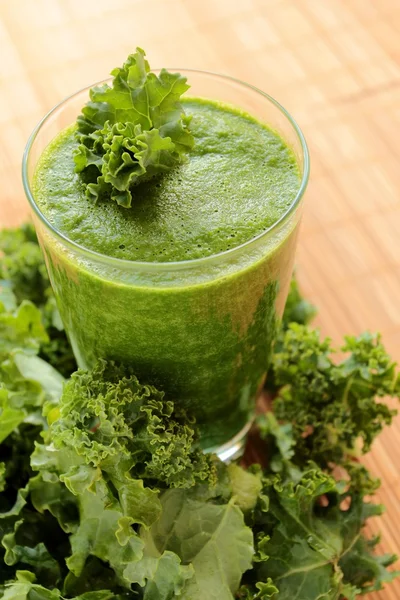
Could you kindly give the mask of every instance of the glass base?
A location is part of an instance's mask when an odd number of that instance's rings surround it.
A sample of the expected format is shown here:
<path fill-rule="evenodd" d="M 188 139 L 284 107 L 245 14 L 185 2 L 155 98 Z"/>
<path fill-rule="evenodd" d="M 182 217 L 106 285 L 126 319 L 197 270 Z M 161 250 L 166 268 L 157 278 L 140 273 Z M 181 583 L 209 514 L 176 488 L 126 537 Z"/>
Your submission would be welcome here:
<path fill-rule="evenodd" d="M 216 447 L 206 450 L 207 453 L 214 453 L 218 456 L 221 461 L 225 462 L 229 462 L 235 460 L 239 458 L 243 455 L 247 439 L 247 435 L 253 424 L 253 420 L 245 425 L 233 438 L 221 446 Z"/>

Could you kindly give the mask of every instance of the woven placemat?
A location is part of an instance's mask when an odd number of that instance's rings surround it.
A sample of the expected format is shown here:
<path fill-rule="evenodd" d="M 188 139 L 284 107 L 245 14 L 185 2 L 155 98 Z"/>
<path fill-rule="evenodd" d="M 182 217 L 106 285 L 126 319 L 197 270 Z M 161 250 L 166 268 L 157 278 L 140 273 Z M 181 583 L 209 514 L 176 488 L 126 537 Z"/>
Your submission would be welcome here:
<path fill-rule="evenodd" d="M 397 164 L 400 153 L 400 3 L 396 0 L 128 0 L 0 0 L 0 226 L 15 225 L 26 219 L 28 211 L 20 179 L 20 161 L 25 142 L 35 123 L 50 107 L 80 87 L 102 78 L 138 45 L 146 49 L 151 65 L 199 68 L 228 73 L 254 84 L 278 99 L 292 113 L 305 132 L 312 156 L 312 175 L 297 258 L 299 279 L 305 295 L 320 308 L 317 325 L 339 345 L 343 334 L 381 330 L 385 344 L 396 359 L 400 359 L 400 171 Z M 371 527 L 382 532 L 381 548 L 388 552 L 399 552 L 400 528 L 400 460 L 398 448 L 400 417 L 377 442 L 365 462 L 384 481 L 377 498 L 387 506 L 386 514 Z M 400 580 L 382 592 L 369 595 L 370 600 L 399 600 Z"/>

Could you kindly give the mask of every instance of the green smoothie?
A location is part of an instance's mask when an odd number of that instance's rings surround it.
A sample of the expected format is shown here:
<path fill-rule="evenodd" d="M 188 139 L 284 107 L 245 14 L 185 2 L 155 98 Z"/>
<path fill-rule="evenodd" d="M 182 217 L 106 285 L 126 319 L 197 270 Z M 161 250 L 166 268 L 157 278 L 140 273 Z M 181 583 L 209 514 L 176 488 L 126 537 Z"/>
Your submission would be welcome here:
<path fill-rule="evenodd" d="M 277 134 L 245 113 L 212 101 L 190 98 L 182 101 L 186 114 L 192 115 L 190 128 L 196 142 L 186 161 L 166 174 L 132 188 L 133 205 L 129 210 L 105 199 L 93 204 L 85 195 L 82 180 L 74 170 L 73 152 L 77 144 L 73 125 L 59 134 L 42 155 L 36 169 L 33 185 L 35 201 L 50 223 L 67 238 L 110 259 L 75 253 L 48 237 L 42 240 L 51 279 L 64 323 L 80 366 L 89 368 L 99 357 L 132 363 L 139 378 L 163 389 L 167 397 L 188 410 L 200 423 L 204 448 L 216 447 L 226 442 L 241 431 L 253 413 L 256 394 L 265 377 L 270 351 L 286 297 L 293 261 L 296 227 L 287 227 L 279 234 L 232 251 L 266 231 L 286 212 L 293 202 L 299 189 L 300 175 L 294 155 Z"/>

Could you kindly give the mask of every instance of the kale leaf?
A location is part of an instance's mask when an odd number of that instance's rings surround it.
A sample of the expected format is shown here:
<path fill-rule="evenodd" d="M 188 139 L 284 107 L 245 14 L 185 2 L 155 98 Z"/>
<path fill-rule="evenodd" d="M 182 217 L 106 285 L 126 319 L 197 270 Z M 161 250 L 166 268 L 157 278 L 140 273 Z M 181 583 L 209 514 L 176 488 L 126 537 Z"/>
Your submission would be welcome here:
<path fill-rule="evenodd" d="M 191 487 L 196 483 L 212 478 L 213 466 L 211 457 L 207 457 L 196 445 L 198 436 L 194 421 L 190 419 L 185 411 L 174 406 L 173 402 L 164 398 L 164 393 L 149 385 L 142 385 L 133 373 L 132 369 L 101 360 L 90 372 L 78 370 L 67 383 L 60 403 L 51 413 L 52 421 L 51 434 L 52 442 L 57 446 L 71 448 L 90 465 L 110 473 L 114 477 L 121 472 L 121 483 L 115 479 L 114 486 L 123 485 L 123 470 L 129 471 L 130 476 L 147 481 L 156 481 L 158 486 L 175 487 Z"/>
<path fill-rule="evenodd" d="M 383 507 L 364 501 L 369 488 L 338 481 L 311 462 L 296 481 L 288 479 L 284 482 L 280 475 L 265 477 L 257 508 L 254 512 L 253 523 L 257 554 L 253 569 L 247 576 L 247 585 L 242 588 L 253 592 L 250 598 L 276 597 L 270 596 L 256 595 L 257 586 L 276 584 L 279 600 L 291 600 L 297 598 L 312 600 L 323 598 L 328 600 L 353 599 L 359 594 L 381 589 L 383 584 L 397 576 L 396 572 L 389 573 L 386 569 L 397 557 L 373 555 L 377 539 L 368 540 L 361 531 L 368 518 L 381 514 Z"/>
<path fill-rule="evenodd" d="M 369 450 L 374 439 L 385 425 L 389 425 L 396 411 L 390 410 L 386 403 L 377 400 L 389 396 L 399 396 L 400 382 L 395 364 L 386 352 L 378 335 L 365 333 L 357 337 L 346 337 L 342 351 L 347 357 L 339 363 L 334 361 L 335 350 L 331 345 L 329 339 L 321 340 L 318 331 L 293 322 L 283 336 L 281 345 L 274 355 L 272 361 L 275 385 L 279 388 L 273 403 L 273 412 L 278 421 L 288 424 L 292 438 L 292 460 L 299 465 L 304 465 L 310 460 L 317 462 L 323 468 L 333 465 L 343 464 Z M 258 420 L 264 436 L 269 433 L 269 417 L 262 416 Z"/>
<path fill-rule="evenodd" d="M 40 349 L 39 356 L 56 368 L 62 375 L 66 377 L 76 370 L 76 362 L 61 320 L 50 284 L 43 257 L 34 228 L 31 224 L 25 224 L 19 228 L 0 230 L 0 279 L 0 300 L 8 311 L 13 310 L 24 301 L 28 300 L 34 304 L 40 309 L 42 320 L 47 336 L 40 340 Z"/>
<path fill-rule="evenodd" d="M 79 144 L 74 156 L 76 171 L 82 175 L 87 197 L 91 199 L 110 198 L 122 207 L 130 207 L 132 202 L 131 188 L 139 183 L 170 170 L 185 160 L 185 155 L 193 146 L 194 140 L 189 130 L 190 117 L 185 114 L 179 99 L 189 88 L 185 77 L 177 73 L 171 73 L 163 68 L 158 75 L 151 71 L 143 49 L 137 48 L 135 54 L 129 55 L 123 66 L 112 71 L 113 78 L 112 85 L 105 84 L 90 89 L 90 101 L 82 110 L 82 114 L 78 117 L 76 137 Z"/>
<path fill-rule="evenodd" d="M 293 276 L 291 282 L 282 320 L 283 330 L 286 330 L 291 323 L 298 323 L 304 325 L 309 324 L 317 313 L 316 307 L 306 300 L 301 294 L 298 282 L 295 276 Z"/>

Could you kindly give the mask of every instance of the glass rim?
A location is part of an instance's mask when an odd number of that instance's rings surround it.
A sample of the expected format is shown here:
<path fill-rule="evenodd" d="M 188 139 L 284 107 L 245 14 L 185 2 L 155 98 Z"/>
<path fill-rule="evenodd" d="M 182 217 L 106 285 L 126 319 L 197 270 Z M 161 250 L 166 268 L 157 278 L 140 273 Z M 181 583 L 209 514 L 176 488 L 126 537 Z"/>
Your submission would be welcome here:
<path fill-rule="evenodd" d="M 215 77 L 240 86 L 256 93 L 275 106 L 287 120 L 295 132 L 301 146 L 303 158 L 303 171 L 300 183 L 295 197 L 288 208 L 275 223 L 257 235 L 237 246 L 208 256 L 180 261 L 137 261 L 109 256 L 88 248 L 76 242 L 60 231 L 47 219 L 35 201 L 28 177 L 28 161 L 32 147 L 40 130 L 58 109 L 80 94 L 89 90 L 93 87 L 111 81 L 113 78 L 108 78 L 80 89 L 64 98 L 49 110 L 37 124 L 29 137 L 23 153 L 22 164 L 22 177 L 24 190 L 33 211 L 46 228 L 50 230 L 61 243 L 97 262 L 106 262 L 119 268 L 140 269 L 167 271 L 199 266 L 227 257 L 233 257 L 244 249 L 255 244 L 260 240 L 267 238 L 290 218 L 299 205 L 307 187 L 310 173 L 310 160 L 308 147 L 303 133 L 296 121 L 286 109 L 275 99 L 255 86 L 232 76 L 198 69 L 179 68 L 167 69 L 172 72 L 191 73 Z M 160 72 L 161 69 L 152 69 L 151 72 Z"/>

